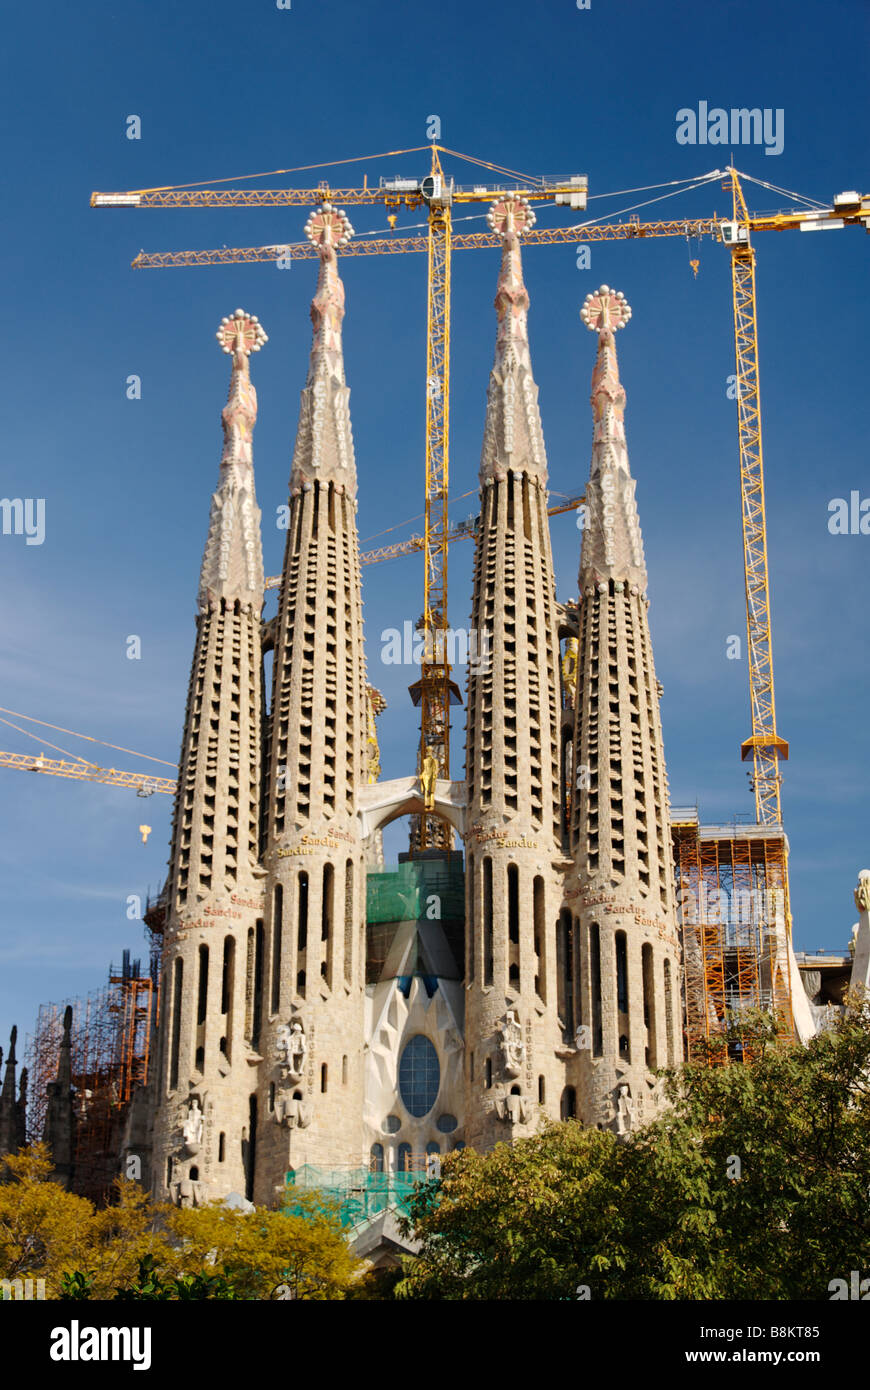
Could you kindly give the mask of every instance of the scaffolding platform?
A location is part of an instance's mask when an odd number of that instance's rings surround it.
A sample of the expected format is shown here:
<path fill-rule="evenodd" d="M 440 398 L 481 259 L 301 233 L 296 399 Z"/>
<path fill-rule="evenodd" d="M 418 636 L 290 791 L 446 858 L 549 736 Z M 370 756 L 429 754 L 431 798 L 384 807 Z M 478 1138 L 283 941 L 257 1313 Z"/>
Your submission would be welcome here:
<path fill-rule="evenodd" d="M 342 1226 L 353 1228 L 363 1225 L 391 1207 L 402 1213 L 407 1211 L 415 1188 L 430 1181 L 425 1170 L 415 1171 L 375 1171 L 365 1166 L 353 1167 L 324 1168 L 313 1165 L 302 1165 L 298 1170 L 289 1170 L 285 1176 L 289 1195 L 282 1209 L 290 1214 L 304 1214 L 301 1205 L 295 1208 L 289 1189 L 315 1190 L 327 1198 L 322 1211 L 337 1210 Z"/>

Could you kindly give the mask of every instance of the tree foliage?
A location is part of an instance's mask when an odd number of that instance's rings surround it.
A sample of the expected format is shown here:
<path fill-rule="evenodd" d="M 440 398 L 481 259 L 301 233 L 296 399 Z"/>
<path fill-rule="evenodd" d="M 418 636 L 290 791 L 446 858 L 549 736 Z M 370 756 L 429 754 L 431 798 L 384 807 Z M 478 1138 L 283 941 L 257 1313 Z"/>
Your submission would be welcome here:
<path fill-rule="evenodd" d="M 3 1159 L 0 1186 L 0 1279 L 44 1278 L 46 1297 L 70 1299 L 268 1299 L 283 1285 L 283 1297 L 311 1300 L 342 1299 L 360 1268 L 345 1239 L 338 1217 L 321 1194 L 294 1192 L 291 1212 L 268 1211 L 240 1212 L 219 1203 L 183 1210 L 152 1202 L 136 1183 L 118 1179 L 114 1203 L 101 1210 L 51 1181 L 52 1164 L 46 1147 L 40 1145 Z"/>
<path fill-rule="evenodd" d="M 668 1109 L 657 1121 L 620 1142 L 613 1135 L 566 1122 L 484 1156 L 465 1149 L 444 1159 L 440 1184 L 417 1196 L 408 1225 L 423 1242 L 419 1256 L 396 1289 L 396 1296 L 435 1299 L 827 1299 L 829 1282 L 857 1270 L 870 1275 L 870 1016 L 867 1002 L 858 999 L 836 1028 L 813 1039 L 808 1046 L 777 1044 L 763 1019 L 742 1029 L 754 1059 L 750 1064 L 715 1067 L 696 1063 L 667 1078 Z"/>

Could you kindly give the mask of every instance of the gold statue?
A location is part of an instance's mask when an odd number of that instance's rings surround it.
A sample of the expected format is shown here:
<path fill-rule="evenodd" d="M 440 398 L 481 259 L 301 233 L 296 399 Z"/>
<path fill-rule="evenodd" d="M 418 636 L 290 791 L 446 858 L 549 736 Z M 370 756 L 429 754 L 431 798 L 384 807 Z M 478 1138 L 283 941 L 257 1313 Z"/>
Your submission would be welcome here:
<path fill-rule="evenodd" d="M 435 801 L 435 786 L 439 771 L 439 764 L 431 747 L 427 747 L 425 756 L 422 761 L 420 776 L 420 780 L 424 798 L 424 807 L 426 811 L 434 811 Z"/>

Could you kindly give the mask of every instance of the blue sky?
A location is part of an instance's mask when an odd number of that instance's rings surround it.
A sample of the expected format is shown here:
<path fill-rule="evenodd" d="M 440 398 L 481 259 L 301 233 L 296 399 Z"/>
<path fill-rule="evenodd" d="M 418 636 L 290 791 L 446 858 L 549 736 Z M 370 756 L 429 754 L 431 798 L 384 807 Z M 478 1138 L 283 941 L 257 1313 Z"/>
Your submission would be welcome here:
<path fill-rule="evenodd" d="M 192 644 L 198 569 L 219 456 L 228 367 L 213 338 L 219 319 L 239 305 L 260 316 L 271 340 L 253 364 L 261 406 L 254 451 L 268 572 L 279 570 L 283 537 L 273 523 L 285 493 L 309 341 L 313 263 L 132 272 L 135 252 L 300 240 L 306 211 L 91 211 L 89 192 L 210 180 L 424 145 L 429 115 L 441 117 L 443 144 L 530 174 L 588 174 L 591 216 L 615 215 L 670 190 L 619 192 L 695 177 L 730 162 L 728 147 L 678 145 L 676 112 L 699 105 L 783 109 L 784 148 L 776 157 L 753 145 L 734 149 L 736 165 L 755 177 L 825 202 L 842 189 L 866 190 L 867 101 L 853 75 L 866 67 L 869 20 L 864 0 L 788 4 L 740 0 L 721 6 L 629 0 L 548 0 L 538 5 L 446 0 L 436 6 L 308 0 L 179 6 L 164 0 L 131 0 L 122 6 L 20 7 L 7 20 L 3 111 L 5 392 L 1 495 L 46 499 L 45 543 L 0 535 L 0 705 L 170 761 L 177 759 Z M 532 349 L 554 492 L 579 493 L 588 473 L 593 342 L 577 316 L 585 294 L 603 281 L 624 291 L 635 313 L 619 342 L 630 450 L 650 575 L 651 615 L 673 803 L 698 803 L 707 822 L 753 810 L 738 745 L 750 732 L 746 662 L 725 659 L 727 637 L 745 634 L 735 410 L 725 391 L 734 368 L 728 254 L 720 245 L 676 240 L 593 246 L 590 270 L 578 270 L 573 247 L 531 248 L 525 258 Z M 867 537 L 829 534 L 828 501 L 870 491 L 867 457 L 867 235 L 847 231 L 758 235 L 759 321 L 778 724 L 792 745 L 783 794 L 798 947 L 843 946 L 855 915 L 850 889 L 870 857 L 867 835 Z M 145 955 L 140 925 L 126 918 L 126 897 L 161 886 L 167 859 L 171 799 L 0 769 L 0 1041 L 13 1021 L 29 1032 L 39 1003 L 95 989 L 126 946 Z M 362 542 L 422 510 L 425 259 L 411 257 L 345 260 L 345 350 L 360 483 Z M 475 489 L 494 330 L 495 251 L 454 257 L 451 494 Z M 420 562 L 408 558 L 364 570 L 369 676 L 390 701 L 380 725 L 385 777 L 412 770 L 417 724 L 405 690 L 414 673 L 380 664 L 380 633 L 420 613 Z M 560 599 L 575 594 L 580 537 L 570 514 L 552 523 Z M 702 216 L 728 207 L 717 183 L 637 211 Z M 450 561 L 451 623 L 469 618 L 471 545 L 454 545 Z M 347 166 L 346 183 L 426 170 L 425 154 Z M 786 196 L 749 185 L 750 206 L 759 211 L 790 205 Z M 384 211 L 351 210 L 358 233 L 385 228 Z M 0 724 L 0 748 L 34 752 L 38 745 Z M 52 742 L 87 757 L 93 748 L 45 731 Z M 125 398 L 128 375 L 141 376 L 141 400 Z M 142 660 L 126 659 L 128 635 L 141 637 Z M 141 140 L 126 139 L 127 116 L 141 117 Z M 473 496 L 451 508 L 457 519 L 475 510 Z M 478 181 L 469 166 L 451 166 L 458 180 Z M 546 224 L 577 218 L 547 211 Z"/>

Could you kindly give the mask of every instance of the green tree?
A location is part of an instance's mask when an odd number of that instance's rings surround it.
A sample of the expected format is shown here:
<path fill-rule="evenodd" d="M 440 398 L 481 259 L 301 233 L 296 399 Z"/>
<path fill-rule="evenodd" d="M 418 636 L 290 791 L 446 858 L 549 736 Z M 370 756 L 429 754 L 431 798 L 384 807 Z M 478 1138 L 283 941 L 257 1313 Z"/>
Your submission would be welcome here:
<path fill-rule="evenodd" d="M 39 1144 L 16 1155 L 6 1155 L 0 1162 L 0 1278 L 7 1279 L 34 1277 L 45 1279 L 47 1298 L 60 1296 L 63 1273 L 86 1263 L 90 1243 L 89 1236 L 94 1209 L 89 1201 L 66 1191 L 51 1180 L 52 1164 L 47 1146 Z"/>
<path fill-rule="evenodd" d="M 167 1227 L 178 1243 L 175 1259 L 179 1274 L 193 1274 L 211 1271 L 219 1273 L 235 1287 L 237 1297 L 269 1299 L 280 1285 L 284 1287 L 286 1297 L 309 1300 L 343 1299 L 360 1266 L 345 1238 L 338 1217 L 320 1193 L 300 1191 L 293 1193 L 291 1211 L 271 1211 L 259 1208 L 248 1214 L 217 1204 L 195 1209 L 174 1209 L 167 1216 Z"/>
<path fill-rule="evenodd" d="M 658 1120 L 623 1141 L 572 1122 L 549 1126 L 536 1136 L 482 1155 L 466 1150 L 444 1159 L 441 1182 L 416 1196 L 408 1225 L 422 1241 L 420 1254 L 396 1289 L 396 1296 L 438 1299 L 828 1299 L 828 1283 L 856 1269 L 870 1275 L 870 1006 L 857 998 L 836 1028 L 803 1046 L 776 1043 L 766 1019 L 742 1020 L 741 1033 L 755 1059 L 751 1064 L 713 1067 L 696 1062 L 666 1080 L 670 1106 Z"/>

